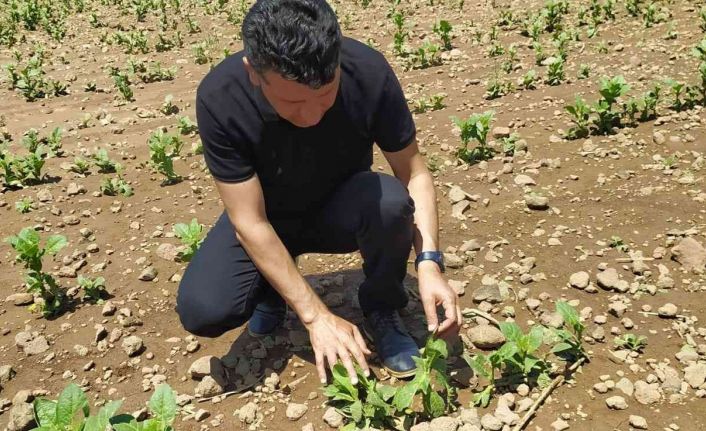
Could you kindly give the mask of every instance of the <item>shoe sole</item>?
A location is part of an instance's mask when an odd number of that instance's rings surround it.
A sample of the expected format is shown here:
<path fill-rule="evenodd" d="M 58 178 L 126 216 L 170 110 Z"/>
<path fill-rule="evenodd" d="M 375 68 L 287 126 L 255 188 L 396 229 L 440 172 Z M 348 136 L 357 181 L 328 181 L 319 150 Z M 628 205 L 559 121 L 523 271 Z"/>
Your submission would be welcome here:
<path fill-rule="evenodd" d="M 380 362 L 381 367 L 390 375 L 398 379 L 403 379 L 411 377 L 416 374 L 417 368 L 411 370 L 406 372 L 399 372 L 389 368 L 381 361 Z M 363 330 L 363 334 L 368 340 L 374 346 L 374 337 L 370 333 L 364 324 Z"/>

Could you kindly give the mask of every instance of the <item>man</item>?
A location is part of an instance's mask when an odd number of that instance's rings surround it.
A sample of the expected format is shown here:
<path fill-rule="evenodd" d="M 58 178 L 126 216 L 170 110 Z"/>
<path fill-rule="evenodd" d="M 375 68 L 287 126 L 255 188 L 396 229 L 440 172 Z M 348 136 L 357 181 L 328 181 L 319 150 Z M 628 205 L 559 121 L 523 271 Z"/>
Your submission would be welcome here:
<path fill-rule="evenodd" d="M 382 54 L 359 42 L 342 36 L 334 12 L 324 0 L 258 0 L 241 25 L 244 50 L 225 59 L 204 78 L 197 91 L 196 112 L 206 162 L 226 208 L 187 267 L 179 288 L 177 310 L 184 328 L 199 336 L 216 337 L 247 322 L 251 336 L 269 335 L 284 321 L 288 304 L 308 330 L 322 384 L 326 382 L 326 368 L 341 360 L 355 382 L 354 362 L 369 374 L 366 356 L 371 353 L 358 327 L 331 313 L 298 271 L 293 258 L 304 253 L 349 253 L 359 249 L 364 260 L 363 269 L 366 278 L 359 290 L 359 301 L 365 317 L 365 333 L 372 339 L 383 366 L 395 377 L 408 377 L 416 371 L 412 357 L 419 354 L 418 347 L 405 329 L 397 312 L 408 300 L 403 281 L 412 244 L 418 253 L 416 262 L 420 294 L 430 330 L 446 336 L 457 331 L 461 318 L 456 295 L 443 277 L 443 256 L 438 250 L 437 212 L 433 182 L 415 143 L 415 127 L 397 78 Z M 373 143 L 377 144 L 392 167 L 395 177 L 371 171 Z M 439 323 L 436 306 L 443 306 L 445 318 Z"/>

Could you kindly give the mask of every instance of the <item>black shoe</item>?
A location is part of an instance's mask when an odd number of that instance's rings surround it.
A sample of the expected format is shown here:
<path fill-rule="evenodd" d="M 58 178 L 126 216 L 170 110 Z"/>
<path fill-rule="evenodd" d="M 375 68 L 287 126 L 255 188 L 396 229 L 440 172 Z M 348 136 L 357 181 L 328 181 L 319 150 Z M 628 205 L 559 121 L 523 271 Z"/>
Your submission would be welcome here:
<path fill-rule="evenodd" d="M 287 305 L 275 306 L 262 302 L 257 305 L 248 323 L 248 332 L 250 336 L 257 338 L 261 338 L 272 334 L 276 329 L 282 325 L 286 317 Z"/>
<path fill-rule="evenodd" d="M 412 358 L 414 356 L 420 357 L 420 351 L 415 341 L 409 334 L 396 310 L 377 310 L 366 314 L 365 319 L 364 332 L 372 341 L 382 364 L 389 374 L 397 378 L 404 378 L 413 376 L 416 371 L 416 364 Z"/>

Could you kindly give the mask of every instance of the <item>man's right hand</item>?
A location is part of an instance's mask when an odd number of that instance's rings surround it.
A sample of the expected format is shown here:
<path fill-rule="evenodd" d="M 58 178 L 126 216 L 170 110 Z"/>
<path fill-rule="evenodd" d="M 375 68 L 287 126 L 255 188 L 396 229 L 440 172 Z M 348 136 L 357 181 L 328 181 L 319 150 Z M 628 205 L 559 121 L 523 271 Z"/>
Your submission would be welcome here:
<path fill-rule="evenodd" d="M 325 308 L 316 313 L 309 323 L 305 322 L 305 326 L 309 333 L 311 343 L 315 354 L 317 370 L 322 384 L 327 383 L 325 360 L 332 370 L 339 358 L 347 370 L 353 384 L 357 384 L 357 375 L 353 361 L 357 362 L 367 377 L 370 373 L 365 355 L 371 354 L 357 326 L 335 315 Z"/>

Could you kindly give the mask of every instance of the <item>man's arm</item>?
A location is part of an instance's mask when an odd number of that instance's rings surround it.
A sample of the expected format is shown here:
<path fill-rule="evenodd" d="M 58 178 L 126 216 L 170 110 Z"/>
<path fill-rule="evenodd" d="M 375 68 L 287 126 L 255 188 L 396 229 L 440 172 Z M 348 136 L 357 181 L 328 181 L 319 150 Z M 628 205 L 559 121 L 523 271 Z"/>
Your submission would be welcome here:
<path fill-rule="evenodd" d="M 229 183 L 215 180 L 218 191 L 224 203 L 229 218 L 235 229 L 237 237 L 260 272 L 294 310 L 308 330 L 314 350 L 320 378 L 325 384 L 326 378 L 324 358 L 332 368 L 339 357 L 354 380 L 356 375 L 351 358 L 355 359 L 367 374 L 368 366 L 364 354 L 370 354 L 357 327 L 332 314 L 300 273 L 284 245 L 267 218 L 262 190 L 258 177 L 256 175 L 246 181 L 235 183 Z"/>
<path fill-rule="evenodd" d="M 439 246 L 438 235 L 438 216 L 435 190 L 432 177 L 419 150 L 416 140 L 402 150 L 395 152 L 383 152 L 395 175 L 407 188 L 415 204 L 415 215 L 414 248 L 417 253 L 424 251 L 437 251 Z M 441 335 L 458 330 L 462 318 L 456 294 L 443 277 L 437 264 L 432 261 L 422 261 L 418 266 L 419 289 L 428 323 L 430 332 L 438 330 Z M 436 309 L 437 305 L 442 305 L 445 311 L 445 319 L 439 327 Z"/>

